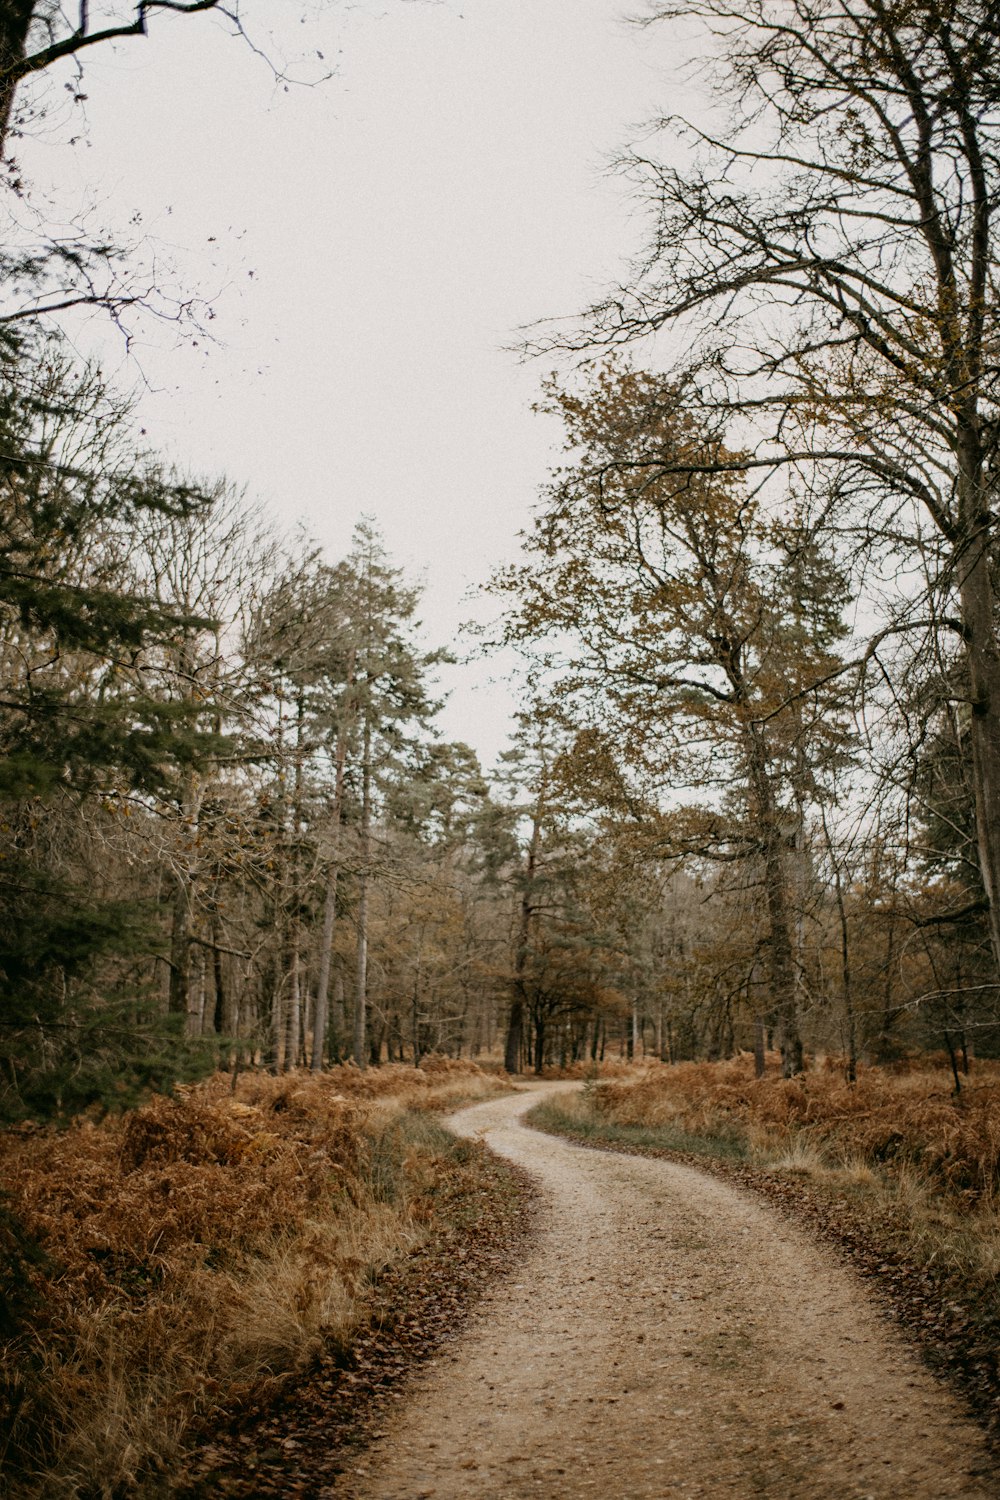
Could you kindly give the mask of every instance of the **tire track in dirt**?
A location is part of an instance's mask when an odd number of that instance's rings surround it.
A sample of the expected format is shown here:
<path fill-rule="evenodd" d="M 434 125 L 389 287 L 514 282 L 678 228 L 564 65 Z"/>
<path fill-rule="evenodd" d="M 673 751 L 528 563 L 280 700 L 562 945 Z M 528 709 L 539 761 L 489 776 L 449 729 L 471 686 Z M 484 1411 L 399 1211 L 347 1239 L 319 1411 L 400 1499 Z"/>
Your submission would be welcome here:
<path fill-rule="evenodd" d="M 516 1500 L 522 1497 L 748 1497 L 799 1500 L 972 1500 L 1000 1494 L 978 1427 L 880 1318 L 857 1276 L 764 1205 L 715 1179 L 675 1163 L 582 1148 L 527 1129 L 521 1118 L 543 1093 L 575 1086 L 548 1084 L 462 1111 L 449 1122 L 458 1133 L 477 1137 L 536 1176 L 545 1195 L 539 1237 L 521 1269 L 485 1297 L 461 1340 L 420 1376 L 393 1432 L 375 1443 L 326 1495 L 362 1500 Z"/>

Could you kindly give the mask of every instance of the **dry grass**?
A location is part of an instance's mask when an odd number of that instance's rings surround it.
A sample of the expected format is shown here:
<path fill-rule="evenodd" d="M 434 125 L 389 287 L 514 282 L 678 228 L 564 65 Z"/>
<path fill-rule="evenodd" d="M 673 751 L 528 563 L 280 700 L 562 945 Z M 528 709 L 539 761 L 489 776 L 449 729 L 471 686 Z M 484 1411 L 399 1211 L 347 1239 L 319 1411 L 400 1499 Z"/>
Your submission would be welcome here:
<path fill-rule="evenodd" d="M 610 1057 L 600 1061 L 582 1059 L 564 1066 L 549 1065 L 544 1068 L 541 1075 L 544 1079 L 559 1080 L 589 1080 L 631 1077 L 635 1074 L 636 1065 L 630 1061 L 616 1057 Z M 528 1076 L 537 1076 L 533 1069 Z"/>
<path fill-rule="evenodd" d="M 955 1312 L 964 1307 L 967 1327 L 978 1327 L 984 1347 L 995 1348 L 1000 1324 L 1000 1063 L 979 1062 L 957 1098 L 949 1070 L 933 1063 L 904 1071 L 862 1068 L 856 1085 L 848 1085 L 836 1061 L 793 1080 L 782 1080 L 776 1071 L 756 1080 L 751 1056 L 723 1063 L 639 1066 L 622 1079 L 595 1082 L 575 1098 L 562 1098 L 544 1107 L 553 1115 L 538 1124 L 623 1146 L 684 1152 L 739 1163 L 778 1177 L 794 1176 L 835 1204 L 849 1205 L 870 1227 L 875 1241 L 892 1242 L 908 1263 L 921 1269 Z"/>
<path fill-rule="evenodd" d="M 230 1403 L 306 1362 L 321 1336 L 349 1342 L 373 1275 L 417 1243 L 429 1218 L 434 1180 L 446 1169 L 447 1143 L 427 1114 L 505 1087 L 473 1066 L 430 1058 L 421 1069 L 398 1066 L 363 1073 L 346 1066 L 320 1076 L 244 1074 L 233 1096 L 227 1076 L 184 1090 L 100 1126 L 84 1123 L 62 1134 L 13 1132 L 0 1139 L 0 1160 L 9 1209 L 44 1250 L 49 1262 L 20 1275 L 20 1322 L 0 1357 L 0 1398 L 6 1407 L 0 1461 L 12 1496 L 105 1496 L 141 1490 L 169 1460 L 194 1415 Z"/>
<path fill-rule="evenodd" d="M 931 1189 L 967 1203 L 993 1205 L 1000 1187 L 1000 1064 L 980 1063 L 957 1099 L 949 1072 L 935 1067 L 901 1073 L 862 1067 L 856 1085 L 847 1085 L 840 1069 L 833 1065 L 788 1081 L 772 1074 L 756 1080 L 751 1057 L 745 1055 L 727 1063 L 648 1066 L 623 1079 L 600 1084 L 593 1097 L 600 1117 L 618 1125 L 669 1125 L 695 1136 L 720 1138 L 741 1143 L 752 1158 L 775 1165 L 784 1159 L 847 1171 L 877 1170 L 881 1177 L 897 1176 L 905 1169 L 915 1170 Z"/>

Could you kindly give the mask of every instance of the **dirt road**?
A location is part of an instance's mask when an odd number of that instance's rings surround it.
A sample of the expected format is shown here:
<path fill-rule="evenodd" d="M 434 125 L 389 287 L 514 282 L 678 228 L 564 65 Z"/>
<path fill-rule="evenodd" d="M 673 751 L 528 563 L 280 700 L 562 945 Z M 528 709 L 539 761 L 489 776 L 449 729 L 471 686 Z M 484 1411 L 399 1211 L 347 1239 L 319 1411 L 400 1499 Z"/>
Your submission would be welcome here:
<path fill-rule="evenodd" d="M 466 1109 L 449 1123 L 538 1175 L 546 1198 L 540 1238 L 521 1269 L 485 1299 L 462 1339 L 420 1377 L 394 1431 L 373 1446 L 331 1493 L 357 1500 L 502 1500 L 508 1497 L 685 1497 L 798 1500 L 937 1500 L 998 1495 L 977 1429 L 879 1318 L 859 1281 L 825 1249 L 779 1219 L 771 1209 L 714 1179 L 672 1163 L 583 1149 L 531 1131 L 520 1120 L 542 1092 L 567 1085 L 543 1085 L 528 1092 Z"/>

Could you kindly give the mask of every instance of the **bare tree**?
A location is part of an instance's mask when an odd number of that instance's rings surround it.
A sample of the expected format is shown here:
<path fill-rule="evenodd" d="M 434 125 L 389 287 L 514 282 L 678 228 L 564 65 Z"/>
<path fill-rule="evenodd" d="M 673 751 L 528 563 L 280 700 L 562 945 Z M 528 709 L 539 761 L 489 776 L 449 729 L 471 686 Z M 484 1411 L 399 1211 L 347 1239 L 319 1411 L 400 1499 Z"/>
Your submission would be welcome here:
<path fill-rule="evenodd" d="M 861 516 L 870 541 L 886 539 L 904 560 L 922 511 L 934 526 L 936 618 L 961 638 L 967 671 L 978 850 L 989 905 L 993 953 L 1000 964 L 1000 650 L 991 573 L 995 560 L 997 435 L 1000 431 L 996 217 L 1000 172 L 995 142 L 1000 116 L 1000 20 L 995 6 L 920 0 L 904 6 L 881 0 L 676 0 L 650 7 L 643 24 L 701 21 L 706 45 L 721 70 L 718 95 L 729 114 L 715 131 L 672 117 L 659 122 L 673 153 L 688 152 L 682 166 L 634 151 L 622 162 L 653 206 L 655 233 L 624 288 L 594 307 L 579 333 L 556 332 L 546 343 L 579 349 L 622 344 L 674 326 L 683 339 L 687 399 L 722 423 L 737 421 L 747 450 L 725 464 L 761 476 L 794 466 L 829 485 L 842 523 Z M 675 454 L 669 471 L 690 474 L 698 463 Z"/>
<path fill-rule="evenodd" d="M 12 123 L 15 93 L 22 82 L 62 61 L 73 60 L 79 66 L 91 48 L 148 36 L 150 22 L 160 16 L 172 15 L 189 16 L 212 11 L 225 20 L 236 34 L 245 36 L 238 0 L 143 0 L 105 8 L 93 6 L 86 0 L 79 0 L 74 13 L 54 0 L 5 0 L 0 6 L 0 158 L 4 155 Z"/>

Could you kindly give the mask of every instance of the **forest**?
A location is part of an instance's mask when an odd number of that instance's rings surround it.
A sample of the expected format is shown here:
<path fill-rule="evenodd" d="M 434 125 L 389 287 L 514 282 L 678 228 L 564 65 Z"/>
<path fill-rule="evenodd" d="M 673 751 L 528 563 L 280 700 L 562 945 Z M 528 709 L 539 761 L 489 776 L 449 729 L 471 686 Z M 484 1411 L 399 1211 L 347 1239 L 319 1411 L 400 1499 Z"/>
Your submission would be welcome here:
<path fill-rule="evenodd" d="M 688 154 L 683 168 L 629 154 L 621 164 L 654 207 L 655 247 L 634 269 L 627 294 L 535 339 L 565 359 L 541 398 L 564 432 L 566 458 L 542 492 L 522 558 L 489 581 L 497 615 L 476 641 L 425 642 L 416 623 L 420 593 L 392 562 L 373 517 L 360 517 L 349 555 L 332 560 L 304 535 L 284 535 L 240 494 L 245 476 L 193 478 L 144 448 L 126 400 L 59 330 L 55 303 L 89 299 L 120 315 L 122 292 L 95 280 L 103 247 L 10 249 L 3 354 L 3 915 L 3 1110 L 7 1119 L 68 1115 L 216 1065 L 288 1068 L 490 1053 L 502 1041 L 511 1070 L 627 1054 L 681 1060 L 780 1046 L 786 1076 L 816 1050 L 883 1063 L 913 1047 L 945 1050 L 956 1073 L 997 1049 L 995 789 L 1000 758 L 992 540 L 994 277 L 989 15 L 929 12 L 917 71 L 902 66 L 902 23 L 802 12 L 801 30 L 764 32 L 711 5 L 730 54 L 715 106 L 732 111 L 725 141 L 674 119 L 659 124 Z M 495 775 L 435 730 L 436 670 L 449 655 L 502 643 L 524 653 L 521 711 Z M 682 361 L 643 368 L 651 336 L 679 322 L 688 334 Z"/>
<path fill-rule="evenodd" d="M 90 1193 L 120 1170 L 174 1172 L 210 1269 L 224 1253 L 197 1166 L 263 1161 L 298 1256 L 332 1178 L 359 1222 L 316 1253 L 338 1268 L 349 1330 L 364 1277 L 407 1253 L 445 1180 L 485 1193 L 486 1158 L 454 1155 L 430 1112 L 507 1091 L 510 1077 L 615 1079 L 548 1124 L 563 1133 L 674 1122 L 750 1152 L 827 1117 L 847 1122 L 836 1149 L 874 1164 L 908 1152 L 978 1213 L 996 1202 L 997 1148 L 992 1111 L 975 1103 L 1000 1053 L 1000 556 L 997 542 L 1000 13 L 992 3 L 656 0 L 638 28 L 694 27 L 704 49 L 704 115 L 663 115 L 616 162 L 649 231 L 617 287 L 572 318 L 530 327 L 521 353 L 558 369 L 540 380 L 539 408 L 562 432 L 562 456 L 542 481 L 518 557 L 481 581 L 490 616 L 453 641 L 427 639 L 418 584 L 392 556 L 376 515 L 358 514 L 349 550 L 338 557 L 246 496 L 253 475 L 199 475 L 147 445 L 137 402 L 80 344 L 73 308 L 109 316 L 188 317 L 133 273 L 121 248 L 41 230 L 13 153 L 33 122 L 24 87 L 37 75 L 144 37 L 157 11 L 213 11 L 216 0 L 122 6 L 101 26 L 38 1 L 0 7 L 0 141 L 9 167 L 0 336 L 0 1105 L 6 1190 L 0 1198 L 4 1333 L 16 1351 L 2 1378 L 21 1425 L 11 1453 L 38 1478 L 66 1431 L 57 1379 L 22 1358 L 46 1254 L 65 1257 L 54 1348 L 70 1327 L 72 1297 L 131 1296 L 191 1267 L 151 1220 L 126 1254 L 116 1237 L 154 1188 L 130 1179 L 85 1263 L 53 1207 L 71 1177 L 67 1141 L 83 1141 Z M 519 660 L 510 743 L 493 766 L 439 729 L 443 673 L 456 658 L 493 660 Z M 78 1464 L 138 1484 L 133 1429 Z M 186 1422 L 210 1403 L 183 1352 L 170 1387 Z M 292 1311 L 267 1371 L 299 1361 L 315 1327 Z M 244 1281 L 279 1231 L 272 1219 L 239 1230 Z M 242 1345 L 224 1372 L 198 1376 L 234 1390 L 254 1363 Z M 937 1069 L 927 1096 L 877 1081 Z M 310 1275 L 305 1251 L 280 1305 L 295 1308 Z M 945 1155 L 905 1112 L 917 1094 Z M 200 1325 L 236 1341 L 239 1312 Z M 250 1175 L 226 1202 L 239 1224 Z"/>
<path fill-rule="evenodd" d="M 806 1050 L 886 1063 L 914 1048 L 946 1051 L 956 1074 L 997 1048 L 996 1000 L 960 653 L 928 625 L 878 634 L 859 667 L 843 616 L 857 584 L 803 501 L 787 514 L 769 511 L 656 378 L 609 363 L 582 389 L 549 391 L 565 417 L 573 464 L 552 484 L 522 564 L 495 577 L 502 637 L 528 649 L 530 695 L 495 774 L 488 778 L 470 747 L 434 733 L 436 670 L 448 653 L 423 644 L 415 620 L 420 596 L 393 565 L 371 519 L 359 520 L 350 554 L 331 563 L 303 536 L 282 540 L 229 482 L 184 479 L 130 448 L 128 423 L 94 370 L 75 367 L 58 339 L 15 337 L 5 366 L 4 731 L 3 1096 L 6 1119 L 68 1117 L 219 1066 L 275 1069 L 504 1053 L 510 1071 L 613 1057 L 719 1058 L 780 1043 L 787 1073 L 801 1071 Z M 680 484 L 662 472 L 675 458 L 714 471 Z"/>

